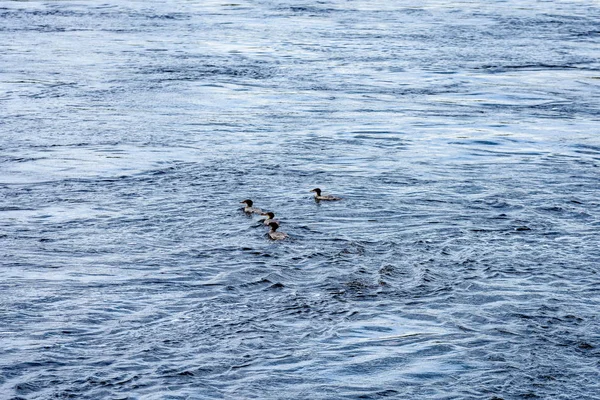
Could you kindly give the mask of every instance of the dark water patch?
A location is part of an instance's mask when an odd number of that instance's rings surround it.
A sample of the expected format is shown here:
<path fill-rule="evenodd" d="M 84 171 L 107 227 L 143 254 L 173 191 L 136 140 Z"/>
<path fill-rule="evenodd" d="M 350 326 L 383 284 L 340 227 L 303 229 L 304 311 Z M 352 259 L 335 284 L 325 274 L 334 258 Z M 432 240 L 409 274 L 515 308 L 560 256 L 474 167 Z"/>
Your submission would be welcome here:
<path fill-rule="evenodd" d="M 590 31 L 586 31 L 580 32 L 582 31 L 577 32 L 573 32 L 572 35 L 579 38 L 593 39 L 597 39 L 600 35 L 600 31 L 596 30 L 588 30 Z"/>
<path fill-rule="evenodd" d="M 587 145 L 583 144 L 578 144 L 573 146 L 575 152 L 581 154 L 586 154 L 599 155 L 600 153 L 600 146 Z"/>
<path fill-rule="evenodd" d="M 306 15 L 313 16 L 317 16 L 326 15 L 335 12 L 340 12 L 345 11 L 340 9 L 330 8 L 318 6 L 291 6 L 289 7 L 279 9 L 283 11 L 288 11 L 294 14 Z"/>
<path fill-rule="evenodd" d="M 474 69 L 481 69 L 492 72 L 496 73 L 500 73 L 510 71 L 531 71 L 554 70 L 588 70 L 591 68 L 592 71 L 596 69 L 592 67 L 586 67 L 586 63 L 568 64 L 550 64 L 540 63 L 538 64 L 507 65 L 482 65 L 481 67 L 477 67 Z"/>
<path fill-rule="evenodd" d="M 152 80 L 161 82 L 176 81 L 200 81 L 206 78 L 226 78 L 255 79 L 260 80 L 273 78 L 276 73 L 276 68 L 260 65 L 242 65 L 229 66 L 225 65 L 201 65 L 169 67 L 162 67 L 155 69 L 151 67 L 145 67 L 140 72 L 143 76 L 150 75 Z"/>

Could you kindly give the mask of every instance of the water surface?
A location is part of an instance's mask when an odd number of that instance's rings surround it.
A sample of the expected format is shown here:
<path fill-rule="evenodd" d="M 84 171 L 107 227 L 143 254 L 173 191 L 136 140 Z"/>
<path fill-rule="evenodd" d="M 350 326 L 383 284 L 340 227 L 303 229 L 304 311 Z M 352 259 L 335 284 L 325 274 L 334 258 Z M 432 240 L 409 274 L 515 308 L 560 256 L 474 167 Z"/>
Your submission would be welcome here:
<path fill-rule="evenodd" d="M 597 399 L 600 395 L 599 260 L 600 200 L 600 60 L 600 8 L 595 1 L 494 2 L 334 0 L 304 3 L 285 1 L 90 1 L 0 1 L 0 397 L 10 399 L 78 398 L 179 399 L 417 399 Z M 245 197 L 276 214 L 291 240 L 281 243 L 270 242 L 258 220 L 238 210 Z M 340 203 L 315 203 L 308 191 L 316 186 L 345 198 Z"/>

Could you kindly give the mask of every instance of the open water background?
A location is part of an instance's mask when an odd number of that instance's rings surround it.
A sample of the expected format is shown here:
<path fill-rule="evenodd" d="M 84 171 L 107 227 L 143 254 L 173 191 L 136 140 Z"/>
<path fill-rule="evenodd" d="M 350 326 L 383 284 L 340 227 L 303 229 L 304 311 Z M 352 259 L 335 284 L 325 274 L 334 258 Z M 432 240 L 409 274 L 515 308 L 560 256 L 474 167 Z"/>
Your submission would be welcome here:
<path fill-rule="evenodd" d="M 5 399 L 537 399 L 600 399 L 600 59 L 600 4 L 596 1 L 420 1 L 332 0 L 304 2 L 282 0 L 214 1 L 0 1 L 0 398 Z M 237 209 L 245 197 L 276 213 L 291 241 L 270 243 L 261 225 Z M 342 202 L 316 204 L 308 191 L 316 186 L 345 198 Z"/>

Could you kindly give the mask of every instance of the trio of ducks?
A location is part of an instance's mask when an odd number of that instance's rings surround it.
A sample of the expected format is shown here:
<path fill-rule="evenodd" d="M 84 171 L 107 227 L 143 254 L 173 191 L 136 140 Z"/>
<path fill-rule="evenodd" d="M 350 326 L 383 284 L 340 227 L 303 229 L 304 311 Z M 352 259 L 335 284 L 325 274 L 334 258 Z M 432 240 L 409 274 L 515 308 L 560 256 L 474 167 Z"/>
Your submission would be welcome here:
<path fill-rule="evenodd" d="M 290 236 L 285 233 L 276 231 L 279 227 L 279 221 L 274 219 L 275 216 L 273 212 L 264 212 L 259 208 L 253 207 L 253 200 L 247 199 L 240 202 L 247 205 L 242 210 L 248 214 L 258 214 L 267 217 L 263 220 L 263 224 L 270 227 L 270 231 L 268 233 L 269 238 L 273 240 L 283 240 Z M 322 192 L 320 188 L 316 188 L 309 191 L 315 193 L 314 197 L 315 201 L 334 201 L 341 200 L 341 198 L 333 195 L 321 195 Z"/>

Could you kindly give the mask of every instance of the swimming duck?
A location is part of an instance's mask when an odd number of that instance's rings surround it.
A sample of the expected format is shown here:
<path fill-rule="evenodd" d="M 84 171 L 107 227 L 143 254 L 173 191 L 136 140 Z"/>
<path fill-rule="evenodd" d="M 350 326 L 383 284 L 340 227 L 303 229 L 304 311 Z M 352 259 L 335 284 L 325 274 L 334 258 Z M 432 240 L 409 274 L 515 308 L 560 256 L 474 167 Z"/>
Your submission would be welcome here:
<path fill-rule="evenodd" d="M 248 199 L 247 199 L 239 203 L 245 203 L 246 205 L 247 206 L 243 208 L 244 212 L 251 214 L 261 214 L 262 212 L 262 210 L 258 208 L 253 207 L 253 201 Z"/>
<path fill-rule="evenodd" d="M 270 222 L 269 225 L 271 229 L 268 234 L 271 240 L 282 240 L 289 237 L 288 236 L 288 235 L 282 232 L 276 232 L 277 228 L 278 230 L 279 224 L 276 222 Z"/>
<path fill-rule="evenodd" d="M 260 214 L 268 217 L 267 218 L 263 220 L 264 225 L 268 225 L 272 222 L 278 222 L 276 223 L 280 222 L 274 219 L 274 213 L 272 212 L 264 212 Z"/>
<path fill-rule="evenodd" d="M 319 200 L 332 201 L 341 200 L 341 198 L 335 196 L 329 195 L 321 195 L 321 189 L 319 188 L 314 188 L 316 189 L 312 189 L 311 192 L 315 192 L 315 197 L 314 195 L 315 200 Z"/>

